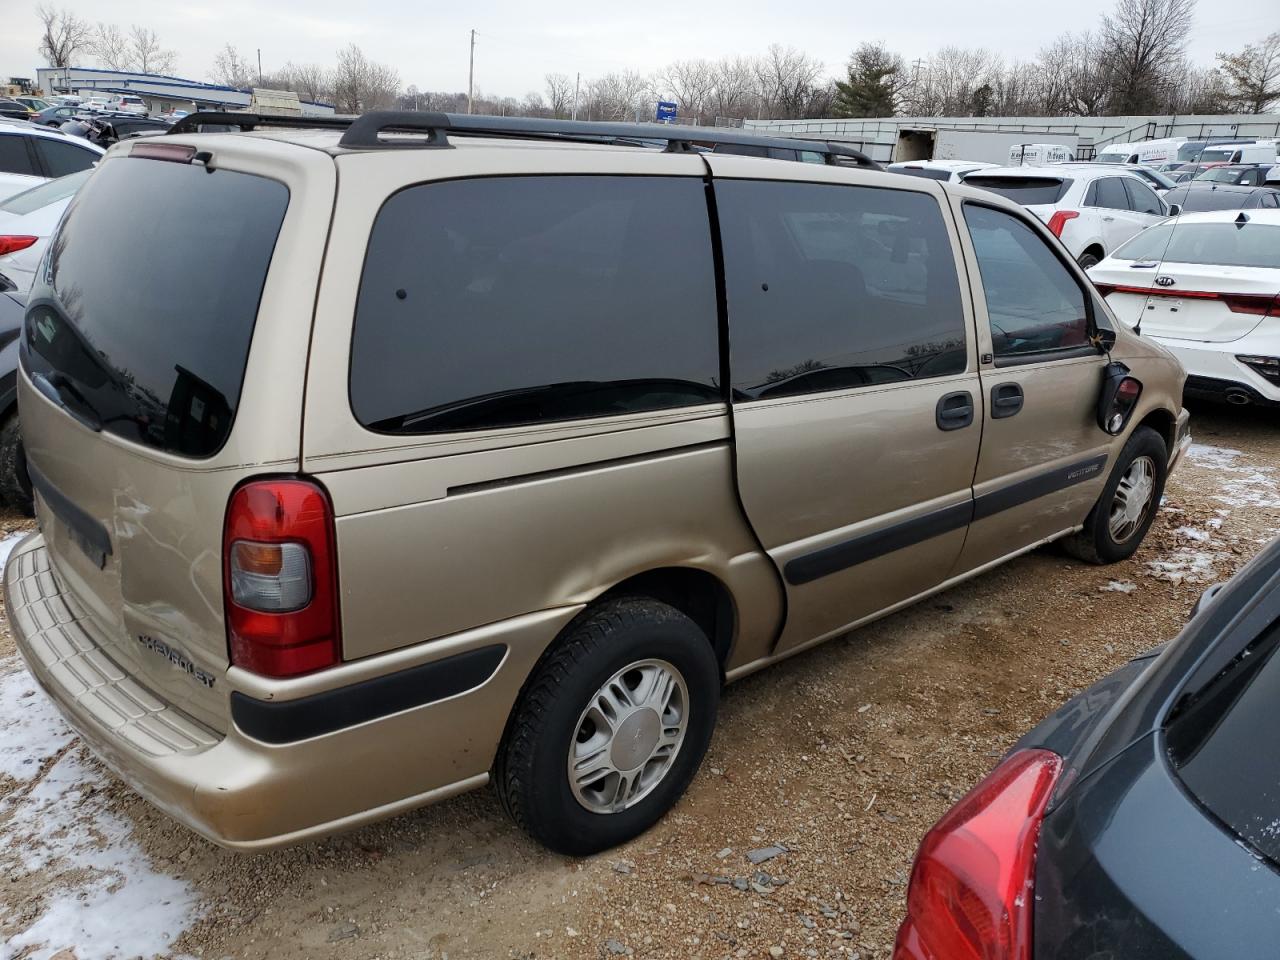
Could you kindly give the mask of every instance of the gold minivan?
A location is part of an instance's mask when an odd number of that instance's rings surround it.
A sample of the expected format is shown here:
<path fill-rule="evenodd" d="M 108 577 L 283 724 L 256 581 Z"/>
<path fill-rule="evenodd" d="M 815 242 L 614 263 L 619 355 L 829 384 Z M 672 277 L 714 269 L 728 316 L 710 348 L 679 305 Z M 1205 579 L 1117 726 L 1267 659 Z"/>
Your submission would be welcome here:
<path fill-rule="evenodd" d="M 205 838 L 248 851 L 327 834 L 493 783 L 511 817 L 542 843 L 573 855 L 599 850 L 641 833 L 676 802 L 696 772 L 712 734 L 722 685 L 1056 539 L 1093 563 L 1129 557 L 1150 527 L 1168 472 L 1189 443 L 1180 365 L 1162 348 L 1118 324 L 1056 238 L 1019 206 L 978 190 L 869 170 L 700 151 L 690 141 L 751 145 L 743 133 L 417 114 L 307 121 L 224 115 L 249 132 L 190 132 L 219 118 L 198 116 L 168 136 L 116 144 L 70 205 L 30 294 L 18 376 L 22 419 L 40 526 L 4 569 L 9 615 L 26 665 L 94 752 L 139 792 Z"/>

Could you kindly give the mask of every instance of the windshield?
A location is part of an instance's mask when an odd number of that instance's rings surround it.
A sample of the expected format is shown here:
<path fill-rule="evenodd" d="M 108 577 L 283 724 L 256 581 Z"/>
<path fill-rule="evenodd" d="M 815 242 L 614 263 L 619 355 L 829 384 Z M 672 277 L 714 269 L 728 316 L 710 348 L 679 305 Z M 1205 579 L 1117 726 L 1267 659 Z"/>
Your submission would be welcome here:
<path fill-rule="evenodd" d="M 219 451 L 228 436 L 238 402 L 261 293 L 288 202 L 288 189 L 276 180 L 222 169 L 210 173 L 203 166 L 128 157 L 105 161 L 74 198 L 32 287 L 23 340 L 22 363 L 33 379 L 44 378 L 70 408 L 105 431 L 148 446 L 193 457 L 207 457 Z"/>
<path fill-rule="evenodd" d="M 1113 253 L 1114 258 L 1127 261 L 1165 261 L 1178 263 L 1274 269 L 1280 270 L 1280 226 L 1251 221 L 1243 225 L 1227 222 L 1175 222 L 1156 225 L 1141 233 Z"/>
<path fill-rule="evenodd" d="M 1206 147 L 1199 158 L 1202 163 L 1227 162 L 1231 161 L 1238 148 L 1234 147 Z"/>
<path fill-rule="evenodd" d="M 1065 194 L 1072 180 L 1056 177 L 1018 177 L 975 174 L 964 178 L 964 184 L 989 191 L 1026 206 L 1054 204 Z"/>
<path fill-rule="evenodd" d="M 1098 153 L 1093 162 L 1098 163 L 1117 164 L 1127 162 L 1129 155 L 1127 152 L 1115 153 L 1109 153 L 1105 152 Z"/>
<path fill-rule="evenodd" d="M 73 195 L 88 178 L 93 171 L 92 168 L 43 183 L 29 190 L 19 193 L 0 203 L 0 211 L 16 215 L 25 215 Z"/>

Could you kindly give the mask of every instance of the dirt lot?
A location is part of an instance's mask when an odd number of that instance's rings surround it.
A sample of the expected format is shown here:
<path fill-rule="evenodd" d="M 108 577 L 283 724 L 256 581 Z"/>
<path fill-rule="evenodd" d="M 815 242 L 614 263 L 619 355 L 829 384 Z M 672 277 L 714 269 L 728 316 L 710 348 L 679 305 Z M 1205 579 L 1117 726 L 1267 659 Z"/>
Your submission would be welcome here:
<path fill-rule="evenodd" d="M 1087 567 L 1050 550 L 1035 553 L 925 603 L 734 685 L 726 692 L 717 733 L 697 781 L 677 809 L 649 834 L 609 854 L 576 862 L 541 851 L 508 824 L 486 791 L 330 840 L 253 858 L 222 852 L 178 827 L 101 771 L 68 734 L 18 667 L 6 626 L 0 644 L 0 958 L 79 958 L 179 953 L 214 958 L 426 958 L 771 957 L 887 957 L 899 917 L 911 857 L 924 829 L 979 778 L 1018 735 L 1070 696 L 1143 649 L 1174 635 L 1205 584 L 1228 576 L 1280 528 L 1280 415 L 1209 407 L 1193 411 L 1197 447 L 1173 478 L 1154 532 L 1134 559 L 1112 568 Z M 775 843 L 788 851 L 754 866 L 745 853 Z M 20 519 L 0 513 L 0 532 L 22 527 Z"/>

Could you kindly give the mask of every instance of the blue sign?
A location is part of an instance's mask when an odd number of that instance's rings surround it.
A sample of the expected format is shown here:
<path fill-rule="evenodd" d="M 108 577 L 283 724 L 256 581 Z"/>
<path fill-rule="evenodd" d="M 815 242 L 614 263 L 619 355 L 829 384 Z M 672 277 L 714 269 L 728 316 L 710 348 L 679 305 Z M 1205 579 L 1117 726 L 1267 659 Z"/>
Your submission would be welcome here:
<path fill-rule="evenodd" d="M 676 120 L 678 107 L 677 103 L 668 101 L 657 101 L 656 117 L 657 121 L 669 123 Z"/>

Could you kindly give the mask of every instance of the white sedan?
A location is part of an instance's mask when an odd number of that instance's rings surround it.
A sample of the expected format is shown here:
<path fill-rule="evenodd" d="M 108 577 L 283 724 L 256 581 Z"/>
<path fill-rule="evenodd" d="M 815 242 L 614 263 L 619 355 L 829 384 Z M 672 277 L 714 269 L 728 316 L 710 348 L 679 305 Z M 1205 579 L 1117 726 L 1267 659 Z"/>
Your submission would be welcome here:
<path fill-rule="evenodd" d="M 22 293 L 29 292 L 38 265 L 49 240 L 74 194 L 92 173 L 91 169 L 46 182 L 0 202 L 0 276 L 8 280 Z"/>
<path fill-rule="evenodd" d="M 1187 214 L 1154 227 L 1135 237 L 1088 272 L 1117 318 L 1172 350 L 1189 374 L 1185 393 L 1235 403 L 1280 406 L 1280 210 L 1233 210 Z"/>

